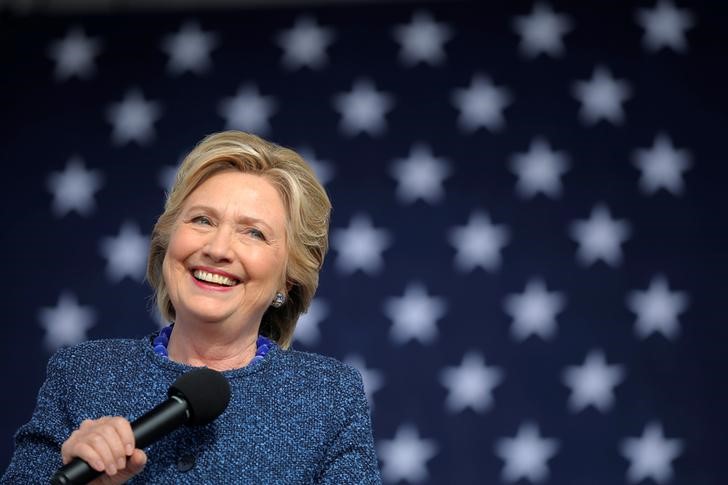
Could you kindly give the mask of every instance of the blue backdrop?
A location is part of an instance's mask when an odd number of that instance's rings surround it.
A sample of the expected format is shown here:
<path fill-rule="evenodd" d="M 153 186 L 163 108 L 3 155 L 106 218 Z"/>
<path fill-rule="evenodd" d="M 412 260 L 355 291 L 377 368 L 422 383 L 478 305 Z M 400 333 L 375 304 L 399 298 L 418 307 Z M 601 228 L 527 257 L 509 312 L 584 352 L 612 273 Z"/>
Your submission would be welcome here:
<path fill-rule="evenodd" d="M 728 3 L 594 1 L 484 4 L 464 2 L 160 13 L 52 16 L 0 13 L 2 209 L 3 386 L 0 467 L 5 467 L 12 453 L 12 433 L 29 418 L 52 350 L 85 339 L 144 336 L 158 327 L 143 278 L 146 244 L 175 164 L 204 135 L 230 127 L 251 131 L 302 151 L 314 164 L 333 200 L 331 246 L 314 306 L 301 324 L 294 347 L 335 356 L 361 369 L 373 405 L 372 418 L 383 478 L 390 483 L 537 483 L 608 485 L 642 483 L 721 484 L 726 449 L 725 300 L 728 237 L 725 213 L 727 107 Z"/>

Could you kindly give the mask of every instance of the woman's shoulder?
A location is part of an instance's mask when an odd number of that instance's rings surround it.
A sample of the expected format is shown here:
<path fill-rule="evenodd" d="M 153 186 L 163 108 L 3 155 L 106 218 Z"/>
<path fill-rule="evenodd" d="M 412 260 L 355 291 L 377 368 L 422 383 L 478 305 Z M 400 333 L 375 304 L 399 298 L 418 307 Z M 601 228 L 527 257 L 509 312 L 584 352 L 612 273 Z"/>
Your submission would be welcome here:
<path fill-rule="evenodd" d="M 351 366 L 333 357 L 321 354 L 293 349 L 290 348 L 285 350 L 279 349 L 278 352 L 281 357 L 287 364 L 299 367 L 308 367 L 315 368 L 319 370 L 331 369 L 333 371 L 344 371 L 351 368 Z"/>
<path fill-rule="evenodd" d="M 335 358 L 320 354 L 291 349 L 285 350 L 279 349 L 277 353 L 278 357 L 278 365 L 282 368 L 278 370 L 285 372 L 301 377 L 309 377 L 319 379 L 335 379 L 339 381 L 361 381 L 361 377 L 358 371 L 354 367 Z"/>
<path fill-rule="evenodd" d="M 73 368 L 80 365 L 85 366 L 92 364 L 106 362 L 111 359 L 118 361 L 119 359 L 139 351 L 140 347 L 140 340 L 136 339 L 107 339 L 89 340 L 67 347 L 59 349 L 51 358 L 50 364 L 61 367 L 69 367 Z"/>
<path fill-rule="evenodd" d="M 337 427 L 348 420 L 351 413 L 361 413 L 366 414 L 367 400 L 361 375 L 354 367 L 335 358 L 313 353 L 294 350 L 278 350 L 269 369 L 264 375 L 269 385 L 268 389 L 275 389 L 275 398 L 292 408 L 299 405 L 307 408 L 300 415 L 316 414 L 317 418 L 329 422 L 322 414 L 339 423 L 331 426 Z"/>
<path fill-rule="evenodd" d="M 110 338 L 106 339 L 97 339 L 84 341 L 74 345 L 62 348 L 57 353 L 70 356 L 75 355 L 83 355 L 88 354 L 97 355 L 100 353 L 105 352 L 130 351 L 137 348 L 139 344 L 139 339 L 121 338 Z"/>

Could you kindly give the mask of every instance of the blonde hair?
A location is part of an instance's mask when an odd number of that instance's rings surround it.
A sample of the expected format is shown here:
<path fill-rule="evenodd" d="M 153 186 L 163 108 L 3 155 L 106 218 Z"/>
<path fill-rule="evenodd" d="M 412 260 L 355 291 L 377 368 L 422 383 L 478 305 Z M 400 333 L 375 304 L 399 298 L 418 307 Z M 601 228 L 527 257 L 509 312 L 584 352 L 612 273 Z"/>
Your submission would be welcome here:
<path fill-rule="evenodd" d="M 328 196 L 312 170 L 300 155 L 293 150 L 276 145 L 251 134 L 238 131 L 226 131 L 207 136 L 186 157 L 179 168 L 172 188 L 166 199 L 164 210 L 157 221 L 152 232 L 147 268 L 147 278 L 155 292 L 156 304 L 163 318 L 168 321 L 174 321 L 175 313 L 163 275 L 163 263 L 175 223 L 188 196 L 207 179 L 220 171 L 232 170 L 259 175 L 267 179 L 277 190 L 287 211 L 286 240 L 289 255 L 285 270 L 287 301 L 279 308 L 269 307 L 262 318 L 260 333 L 274 340 L 283 348 L 289 347 L 298 317 L 307 310 L 318 286 L 319 274 L 328 246 L 328 231 L 331 206 Z"/>

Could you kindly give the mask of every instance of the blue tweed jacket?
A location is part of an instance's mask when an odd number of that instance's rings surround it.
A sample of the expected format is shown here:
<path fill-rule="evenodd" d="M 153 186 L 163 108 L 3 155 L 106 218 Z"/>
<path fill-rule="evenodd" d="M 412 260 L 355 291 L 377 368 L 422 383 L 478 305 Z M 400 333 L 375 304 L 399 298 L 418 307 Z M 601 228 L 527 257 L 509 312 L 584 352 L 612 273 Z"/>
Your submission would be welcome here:
<path fill-rule="evenodd" d="M 210 424 L 197 428 L 183 427 L 147 448 L 148 462 L 144 470 L 128 483 L 182 484 L 368 484 L 381 482 L 374 447 L 368 408 L 360 375 L 354 369 L 331 358 L 275 347 L 261 361 L 244 368 L 224 372 L 231 386 L 231 400 L 225 412 Z M 26 484 L 45 483 L 61 464 L 60 446 L 84 419 L 92 419 L 107 415 L 121 415 L 132 421 L 166 399 L 169 385 L 192 368 L 163 358 L 154 353 L 148 338 L 140 340 L 107 340 L 91 341 L 57 352 L 49 362 L 47 379 L 40 390 L 36 408 L 29 422 L 21 427 L 15 436 L 16 448 L 10 464 L 0 483 Z"/>

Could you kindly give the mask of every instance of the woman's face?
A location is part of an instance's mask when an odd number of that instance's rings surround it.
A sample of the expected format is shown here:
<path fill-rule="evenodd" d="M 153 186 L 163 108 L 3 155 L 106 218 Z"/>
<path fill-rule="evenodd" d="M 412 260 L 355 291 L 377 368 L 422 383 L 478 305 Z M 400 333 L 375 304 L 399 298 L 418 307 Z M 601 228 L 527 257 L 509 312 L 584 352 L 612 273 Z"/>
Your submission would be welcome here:
<path fill-rule="evenodd" d="M 163 264 L 163 274 L 176 315 L 176 322 L 193 321 L 212 323 L 223 323 L 234 328 L 249 324 L 258 325 L 276 292 L 285 290 L 285 267 L 288 255 L 286 243 L 286 212 L 279 194 L 269 181 L 257 175 L 233 171 L 225 171 L 212 176 L 189 195 L 174 226 Z"/>

